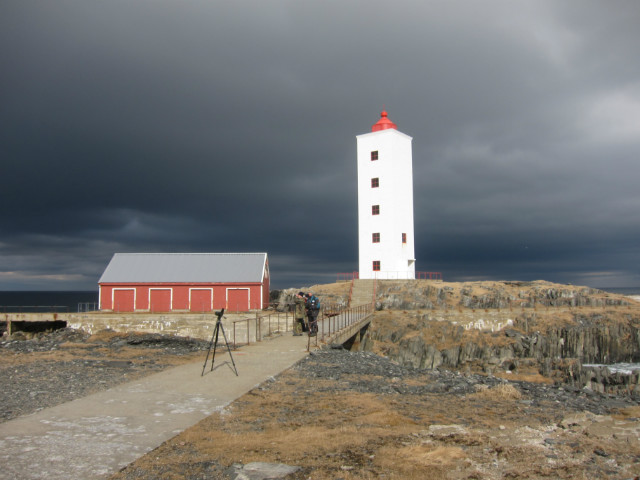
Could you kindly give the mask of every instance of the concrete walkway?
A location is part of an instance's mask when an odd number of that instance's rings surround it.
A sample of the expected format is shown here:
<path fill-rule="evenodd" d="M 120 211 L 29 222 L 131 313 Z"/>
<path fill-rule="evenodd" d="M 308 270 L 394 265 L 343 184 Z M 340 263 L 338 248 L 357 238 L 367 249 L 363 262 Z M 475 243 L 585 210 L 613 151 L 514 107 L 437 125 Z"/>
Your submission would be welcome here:
<path fill-rule="evenodd" d="M 88 479 L 105 478 L 211 414 L 222 409 L 254 387 L 285 370 L 307 355 L 307 336 L 294 337 L 289 332 L 279 337 L 244 347 L 232 353 L 239 375 L 236 376 L 225 347 L 217 349 L 213 372 L 210 357 L 204 376 L 200 376 L 206 352 L 201 361 L 180 366 L 98 393 L 0 424 L 0 479 Z"/>

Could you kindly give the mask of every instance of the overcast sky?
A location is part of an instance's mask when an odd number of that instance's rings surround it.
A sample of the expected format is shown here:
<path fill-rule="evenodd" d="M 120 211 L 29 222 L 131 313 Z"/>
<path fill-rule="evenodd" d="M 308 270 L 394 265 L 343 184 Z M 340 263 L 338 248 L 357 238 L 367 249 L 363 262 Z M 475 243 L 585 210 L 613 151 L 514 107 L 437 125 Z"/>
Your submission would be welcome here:
<path fill-rule="evenodd" d="M 0 290 L 92 290 L 114 252 L 268 252 L 274 289 L 336 281 L 336 273 L 357 270 L 356 135 L 369 132 L 384 106 L 400 131 L 413 137 L 416 270 L 442 272 L 445 280 L 546 280 L 599 287 L 640 286 L 640 3 L 636 1 L 429 1 L 329 1 L 7 0 L 0 2 Z"/>

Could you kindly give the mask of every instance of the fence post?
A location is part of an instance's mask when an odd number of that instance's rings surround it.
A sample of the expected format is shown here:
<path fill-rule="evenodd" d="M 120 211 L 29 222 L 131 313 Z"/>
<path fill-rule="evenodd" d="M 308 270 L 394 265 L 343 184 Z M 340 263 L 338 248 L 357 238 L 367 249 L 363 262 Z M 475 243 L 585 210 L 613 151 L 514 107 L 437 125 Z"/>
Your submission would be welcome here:
<path fill-rule="evenodd" d="M 236 322 L 233 322 L 233 341 L 234 349 L 236 349 Z"/>

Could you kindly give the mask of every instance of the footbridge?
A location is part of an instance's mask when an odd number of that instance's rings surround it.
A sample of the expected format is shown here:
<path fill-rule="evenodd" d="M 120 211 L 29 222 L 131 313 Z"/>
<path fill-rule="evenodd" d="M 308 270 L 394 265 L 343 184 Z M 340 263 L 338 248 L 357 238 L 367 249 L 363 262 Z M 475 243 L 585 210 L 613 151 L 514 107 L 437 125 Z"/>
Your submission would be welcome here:
<path fill-rule="evenodd" d="M 329 310 L 321 313 L 318 323 L 318 333 L 319 341 L 324 344 L 338 344 L 342 345 L 349 350 L 359 350 L 361 342 L 364 338 L 368 330 L 373 314 L 373 305 L 370 303 L 344 309 L 336 312 Z"/>

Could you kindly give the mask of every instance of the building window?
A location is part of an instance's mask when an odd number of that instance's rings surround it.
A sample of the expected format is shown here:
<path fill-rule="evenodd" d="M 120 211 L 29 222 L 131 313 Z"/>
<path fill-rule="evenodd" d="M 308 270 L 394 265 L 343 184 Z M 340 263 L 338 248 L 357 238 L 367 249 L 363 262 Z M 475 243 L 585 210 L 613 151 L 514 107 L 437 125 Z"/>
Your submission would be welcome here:
<path fill-rule="evenodd" d="M 380 271 L 381 268 L 380 261 L 373 261 L 373 271 Z"/>
<path fill-rule="evenodd" d="M 379 186 L 379 178 L 372 178 L 371 181 L 371 187 L 374 188 L 380 187 Z"/>
<path fill-rule="evenodd" d="M 402 243 L 405 244 L 407 243 L 407 237 L 406 233 L 402 233 Z"/>
<path fill-rule="evenodd" d="M 372 243 L 380 243 L 380 233 L 373 233 L 372 236 Z"/>
<path fill-rule="evenodd" d="M 372 208 L 372 215 L 379 215 L 380 211 L 380 206 L 378 205 L 373 205 Z"/>
<path fill-rule="evenodd" d="M 378 159 L 378 151 L 371 151 L 371 161 L 379 160 Z"/>

